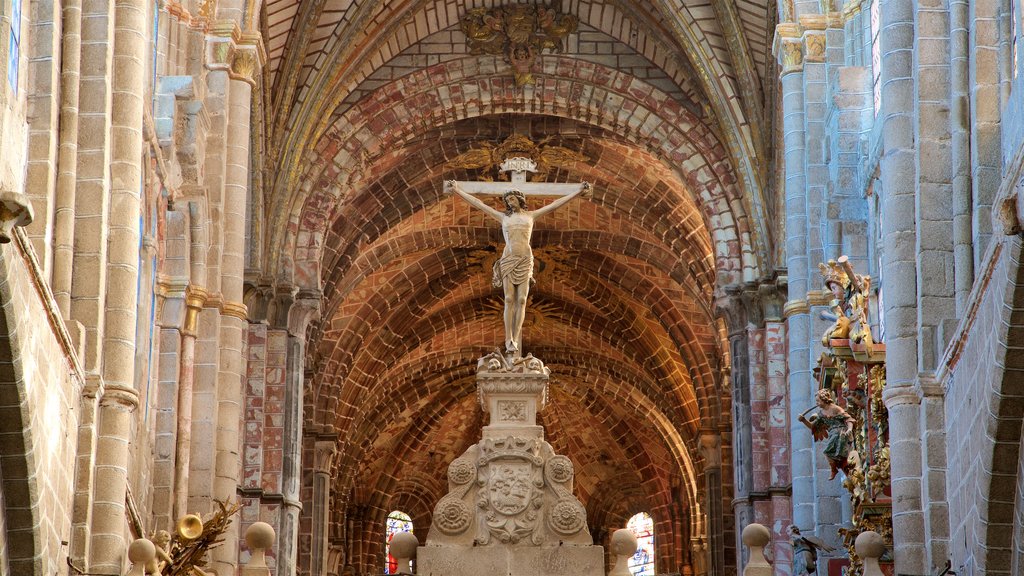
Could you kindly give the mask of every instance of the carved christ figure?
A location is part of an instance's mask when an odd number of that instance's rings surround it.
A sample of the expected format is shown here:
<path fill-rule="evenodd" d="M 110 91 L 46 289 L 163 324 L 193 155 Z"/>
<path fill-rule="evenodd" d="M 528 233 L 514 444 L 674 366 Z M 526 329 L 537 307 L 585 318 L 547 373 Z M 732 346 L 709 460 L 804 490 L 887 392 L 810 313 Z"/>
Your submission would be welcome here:
<path fill-rule="evenodd" d="M 553 202 L 535 211 L 528 210 L 524 193 L 513 188 L 502 195 L 507 211 L 501 212 L 461 189 L 456 181 L 446 181 L 445 192 L 454 192 L 470 204 L 501 223 L 505 244 L 501 257 L 495 264 L 493 282 L 496 287 L 503 287 L 504 294 L 505 352 L 520 355 L 522 325 L 525 319 L 526 304 L 530 286 L 533 281 L 533 255 L 530 243 L 536 218 L 553 211 L 567 203 L 580 194 L 590 190 L 589 183 L 584 182 L 577 191 L 562 196 Z"/>

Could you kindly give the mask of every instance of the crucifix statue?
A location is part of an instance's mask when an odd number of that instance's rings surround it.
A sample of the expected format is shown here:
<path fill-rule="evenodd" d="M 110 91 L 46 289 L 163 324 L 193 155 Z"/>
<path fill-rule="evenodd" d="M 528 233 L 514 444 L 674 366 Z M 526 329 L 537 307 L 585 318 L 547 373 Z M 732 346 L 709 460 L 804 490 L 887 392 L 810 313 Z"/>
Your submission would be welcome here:
<path fill-rule="evenodd" d="M 537 164 L 530 158 L 514 157 L 505 160 L 501 165 L 502 172 L 511 172 L 511 182 L 466 182 L 450 180 L 445 183 L 445 192 L 458 194 L 467 202 L 501 223 L 505 244 L 501 257 L 494 265 L 492 281 L 495 286 L 504 289 L 504 321 L 506 353 L 517 357 L 521 355 L 521 335 L 530 285 L 533 281 L 533 254 L 530 244 L 534 223 L 537 218 L 560 207 L 582 193 L 590 191 L 590 184 L 585 182 L 578 184 L 557 184 L 528 182 L 526 176 L 528 172 L 536 172 Z M 560 196 L 557 200 L 537 210 L 527 210 L 526 195 L 547 196 Z M 506 208 L 503 213 L 477 198 L 474 194 L 491 195 L 501 195 Z"/>

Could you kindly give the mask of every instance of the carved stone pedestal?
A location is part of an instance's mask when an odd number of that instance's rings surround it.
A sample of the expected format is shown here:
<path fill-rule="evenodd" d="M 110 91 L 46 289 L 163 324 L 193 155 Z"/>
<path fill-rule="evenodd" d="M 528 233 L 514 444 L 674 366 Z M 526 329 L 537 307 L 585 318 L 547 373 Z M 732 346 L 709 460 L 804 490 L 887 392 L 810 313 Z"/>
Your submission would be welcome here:
<path fill-rule="evenodd" d="M 481 406 L 490 413 L 490 422 L 483 429 L 481 441 L 450 464 L 448 471 L 449 493 L 437 503 L 426 544 L 417 551 L 417 573 L 421 576 L 475 576 L 486 574 L 517 576 L 602 576 L 604 567 L 603 547 L 595 546 L 587 527 L 585 510 L 572 492 L 574 475 L 572 461 L 554 453 L 535 417 L 546 403 L 549 370 L 537 359 L 530 356 L 512 361 L 496 353 L 481 358 L 476 369 Z"/>

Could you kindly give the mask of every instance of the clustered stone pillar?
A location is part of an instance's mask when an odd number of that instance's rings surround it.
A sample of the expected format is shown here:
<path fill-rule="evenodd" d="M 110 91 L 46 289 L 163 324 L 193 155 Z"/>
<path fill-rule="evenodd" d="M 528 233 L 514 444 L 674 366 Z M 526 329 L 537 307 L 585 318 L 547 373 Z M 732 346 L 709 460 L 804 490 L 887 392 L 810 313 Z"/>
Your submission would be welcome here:
<path fill-rule="evenodd" d="M 785 23 L 777 27 L 781 66 L 785 187 L 786 243 L 788 286 L 788 300 L 784 308 L 788 346 L 790 432 L 793 520 L 796 525 L 809 529 L 815 524 L 814 504 L 813 441 L 809 430 L 798 422 L 797 417 L 802 411 L 802 401 L 813 399 L 810 361 L 810 316 L 806 296 L 809 286 L 807 248 L 807 223 L 805 162 L 806 143 L 804 132 L 805 117 L 804 106 L 803 44 L 797 24 Z"/>
<path fill-rule="evenodd" d="M 102 356 L 103 390 L 100 405 L 96 466 L 96 479 L 92 523 L 90 572 L 120 572 L 125 553 L 124 526 L 131 413 L 138 404 L 138 394 L 134 387 L 139 241 L 140 191 L 142 180 L 142 130 L 145 81 L 144 66 L 147 43 L 147 4 L 138 0 L 117 0 L 114 5 L 114 44 L 112 102 L 111 190 L 107 225 L 106 296 L 104 301 Z"/>
<path fill-rule="evenodd" d="M 725 562 L 724 515 L 722 493 L 722 470 L 721 437 L 716 433 L 703 433 L 700 437 L 700 452 L 704 461 L 704 470 L 707 526 L 707 575 L 712 576 L 724 576 Z"/>
<path fill-rule="evenodd" d="M 917 315 L 916 208 L 915 78 L 914 53 L 915 25 L 915 2 L 908 0 L 881 0 L 881 74 L 882 96 L 881 112 L 884 153 L 880 161 L 882 212 L 882 269 L 886 272 L 881 280 L 884 305 L 887 385 L 884 397 L 889 416 L 893 513 L 893 532 L 896 568 L 899 573 L 926 574 L 922 504 L 919 397 L 914 388 L 918 377 Z"/>
<path fill-rule="evenodd" d="M 730 375 L 732 391 L 734 449 L 733 454 L 734 486 L 733 509 L 736 525 L 743 526 L 754 521 L 754 507 L 750 497 L 754 479 L 754 459 L 752 421 L 753 416 L 750 371 L 749 343 L 747 331 L 748 321 L 748 311 L 739 286 L 726 287 L 726 295 L 716 303 L 717 314 L 725 320 L 729 342 Z M 742 567 L 742 555 L 737 561 Z"/>
<path fill-rule="evenodd" d="M 314 453 L 314 467 L 312 513 L 312 556 L 311 569 L 314 574 L 327 573 L 328 567 L 327 562 L 329 539 L 329 515 L 331 484 L 331 470 L 334 457 L 336 453 L 337 440 L 319 440 L 315 442 Z"/>
<path fill-rule="evenodd" d="M 236 46 L 228 69 L 211 70 L 209 75 L 219 75 L 227 92 L 225 96 L 227 123 L 223 201 L 221 205 L 222 228 L 221 278 L 220 287 L 223 300 L 220 328 L 220 364 L 218 372 L 217 399 L 216 463 L 214 481 L 214 496 L 223 500 L 234 499 L 239 485 L 241 469 L 240 444 L 242 381 L 245 368 L 242 345 L 248 326 L 247 312 L 243 301 L 245 223 L 249 181 L 250 108 L 253 77 L 258 60 L 254 46 Z M 215 552 L 215 566 L 225 573 L 233 573 L 237 561 L 238 527 L 227 531 L 224 536 L 224 545 Z M 235 14 L 237 7 L 222 5 L 219 9 L 222 15 Z M 288 566 L 279 556 L 279 565 L 283 573 L 288 573 Z"/>

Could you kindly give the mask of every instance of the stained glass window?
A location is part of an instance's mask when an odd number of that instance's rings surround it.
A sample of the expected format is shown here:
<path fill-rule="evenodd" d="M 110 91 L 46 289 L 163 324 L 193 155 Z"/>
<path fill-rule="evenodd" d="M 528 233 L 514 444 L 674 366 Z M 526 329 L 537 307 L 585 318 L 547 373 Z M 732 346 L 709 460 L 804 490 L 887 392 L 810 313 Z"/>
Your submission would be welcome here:
<path fill-rule="evenodd" d="M 17 94 L 18 88 L 19 69 L 20 59 L 21 22 L 22 0 L 12 0 L 11 31 L 9 40 L 8 65 L 7 73 L 9 83 L 14 93 Z"/>
<path fill-rule="evenodd" d="M 409 515 L 400 511 L 392 511 L 387 518 L 386 537 L 386 555 L 387 559 L 385 567 L 385 574 L 398 574 L 398 568 L 397 561 L 390 553 L 390 542 L 395 534 L 403 532 L 413 532 L 413 523 Z"/>
<path fill-rule="evenodd" d="M 627 528 L 637 537 L 638 545 L 637 551 L 628 563 L 628 569 L 633 576 L 654 576 L 655 572 L 654 559 L 655 554 L 654 543 L 654 525 L 653 520 L 649 514 L 641 512 L 633 516 L 627 523 Z"/>

